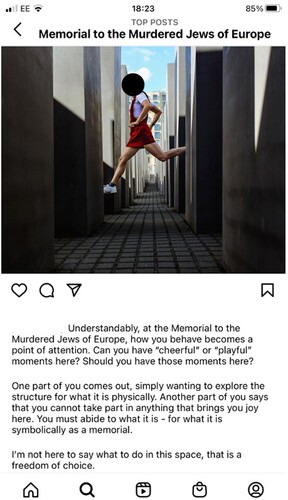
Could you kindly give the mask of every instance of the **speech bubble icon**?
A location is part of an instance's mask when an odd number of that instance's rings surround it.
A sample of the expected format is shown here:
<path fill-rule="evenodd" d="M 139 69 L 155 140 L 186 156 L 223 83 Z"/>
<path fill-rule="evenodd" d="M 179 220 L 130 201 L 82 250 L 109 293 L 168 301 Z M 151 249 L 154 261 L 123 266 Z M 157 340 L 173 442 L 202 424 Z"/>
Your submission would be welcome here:
<path fill-rule="evenodd" d="M 54 287 L 49 283 L 45 283 L 41 285 L 39 289 L 39 293 L 45 298 L 54 298 Z"/>

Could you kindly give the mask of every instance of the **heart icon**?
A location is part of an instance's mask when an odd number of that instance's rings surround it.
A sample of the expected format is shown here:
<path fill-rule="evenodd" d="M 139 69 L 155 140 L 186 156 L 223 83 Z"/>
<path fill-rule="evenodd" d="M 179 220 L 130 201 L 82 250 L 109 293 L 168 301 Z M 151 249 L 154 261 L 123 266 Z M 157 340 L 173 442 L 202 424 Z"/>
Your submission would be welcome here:
<path fill-rule="evenodd" d="M 18 283 L 14 283 L 11 287 L 12 292 L 19 298 L 26 293 L 27 289 L 27 285 L 23 283 L 17 284 Z"/>

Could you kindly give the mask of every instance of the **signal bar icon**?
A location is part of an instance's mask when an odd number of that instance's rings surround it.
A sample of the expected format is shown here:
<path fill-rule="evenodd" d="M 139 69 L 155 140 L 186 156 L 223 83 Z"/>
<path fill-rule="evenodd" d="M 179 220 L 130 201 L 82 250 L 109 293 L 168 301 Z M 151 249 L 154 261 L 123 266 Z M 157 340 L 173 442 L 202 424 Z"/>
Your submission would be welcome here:
<path fill-rule="evenodd" d="M 18 5 L 15 5 L 15 6 L 7 8 L 6 11 L 7 12 L 17 12 L 18 10 Z"/>
<path fill-rule="evenodd" d="M 38 12 L 40 12 L 42 10 L 43 6 L 39 4 L 35 5 L 34 4 L 34 9 Z"/>

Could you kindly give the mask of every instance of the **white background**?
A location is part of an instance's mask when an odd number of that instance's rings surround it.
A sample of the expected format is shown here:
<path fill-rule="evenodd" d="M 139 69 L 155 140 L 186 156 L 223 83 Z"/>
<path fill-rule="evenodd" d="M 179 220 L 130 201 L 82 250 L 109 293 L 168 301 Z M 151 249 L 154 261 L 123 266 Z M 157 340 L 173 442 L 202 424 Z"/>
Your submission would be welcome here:
<path fill-rule="evenodd" d="M 247 487 L 251 481 L 261 481 L 265 487 L 264 499 L 285 498 L 287 475 L 287 389 L 287 275 L 149 275 L 78 275 L 73 278 L 62 275 L 1 275 L 1 331 L 2 335 L 1 376 L 1 458 L 3 475 L 1 488 L 5 498 L 22 499 L 22 489 L 30 480 L 40 488 L 40 498 L 84 498 L 79 492 L 79 483 L 87 480 L 93 484 L 96 498 L 135 498 L 135 486 L 138 481 L 152 483 L 152 499 L 191 498 L 192 485 L 201 480 L 208 485 L 208 498 L 219 500 L 249 498 Z M 269 400 L 256 415 L 235 414 L 220 424 L 167 425 L 160 427 L 148 425 L 130 435 L 65 438 L 47 436 L 11 437 L 11 382 L 56 381 L 60 379 L 70 381 L 170 381 L 258 381 L 266 384 Z M 253 364 L 246 367 L 196 368 L 162 368 L 158 366 L 143 369 L 60 368 L 51 367 L 11 368 L 11 333 L 48 335 L 65 332 L 67 323 L 93 324 L 135 323 L 140 325 L 162 323 L 200 324 L 204 323 L 237 324 L 241 326 L 241 334 L 254 337 Z M 245 13 L 245 2 L 205 2 L 188 4 L 182 0 L 176 3 L 157 1 L 149 4 L 155 5 L 155 14 L 140 14 L 132 13 L 131 2 L 105 2 L 96 7 L 95 2 L 87 2 L 77 5 L 66 2 L 41 2 L 44 7 L 40 13 L 5 13 L 3 7 L 1 13 L 1 45 L 53 45 L 53 40 L 38 40 L 38 29 L 62 30 L 93 29 L 104 30 L 111 29 L 128 30 L 133 28 L 131 18 L 171 18 L 179 20 L 179 25 L 171 29 L 224 31 L 228 29 L 272 31 L 272 39 L 259 42 L 260 45 L 286 45 L 287 29 L 287 17 L 284 6 L 281 13 Z M 95 470 L 90 474 L 78 472 L 64 473 L 11 472 L 11 450 L 105 450 L 111 450 L 201 450 L 221 450 L 242 451 L 242 460 L 165 460 L 116 460 L 97 462 Z M 55 45 L 118 45 L 116 40 L 104 40 L 55 40 Z M 48 281 L 54 285 L 56 297 L 47 299 L 39 295 L 39 285 Z M 261 282 L 275 282 L 275 297 L 260 297 Z M 241 45 L 241 40 L 201 40 L 201 45 Z M 11 291 L 12 283 L 27 283 L 28 292 L 19 299 Z M 73 281 L 84 284 L 74 299 L 65 283 Z M 149 39 L 142 45 L 176 45 L 175 39 L 160 41 Z M 121 40 L 121 45 L 141 45 L 141 40 Z M 21 21 L 21 38 L 12 30 Z M 259 45 L 250 39 L 243 41 L 243 45 Z M 188 45 L 186 40 L 177 40 L 177 45 Z M 160 30 L 169 30 L 164 26 L 156 26 Z"/>

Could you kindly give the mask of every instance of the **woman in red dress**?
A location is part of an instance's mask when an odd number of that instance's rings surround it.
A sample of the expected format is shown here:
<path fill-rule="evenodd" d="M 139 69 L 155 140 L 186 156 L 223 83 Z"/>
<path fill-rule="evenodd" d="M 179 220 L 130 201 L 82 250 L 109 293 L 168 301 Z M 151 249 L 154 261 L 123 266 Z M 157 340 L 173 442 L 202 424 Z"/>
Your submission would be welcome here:
<path fill-rule="evenodd" d="M 116 193 L 117 189 L 116 185 L 123 174 L 125 170 L 127 162 L 136 154 L 138 150 L 144 147 L 147 151 L 159 160 L 164 162 L 185 152 L 186 147 L 180 147 L 164 152 L 156 142 L 151 132 L 152 128 L 158 120 L 162 112 L 157 106 L 150 102 L 149 98 L 144 91 L 140 91 L 138 95 L 134 95 L 130 108 L 130 136 L 127 144 L 119 159 L 118 164 L 113 177 L 110 183 L 104 186 L 104 193 Z M 122 80 L 122 87 L 125 93 L 130 95 L 131 90 L 143 90 L 144 84 L 143 78 L 136 74 L 129 74 Z M 150 110 L 154 113 L 154 117 L 149 125 L 147 124 L 148 114 Z M 129 90 L 125 84 L 125 80 L 129 82 Z M 139 88 L 139 81 L 140 77 L 142 82 Z M 135 78 L 138 81 L 135 86 Z M 131 79 L 134 84 L 131 86 Z"/>

